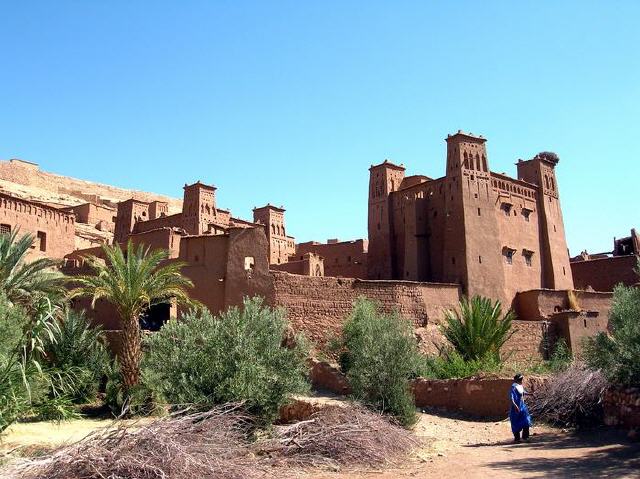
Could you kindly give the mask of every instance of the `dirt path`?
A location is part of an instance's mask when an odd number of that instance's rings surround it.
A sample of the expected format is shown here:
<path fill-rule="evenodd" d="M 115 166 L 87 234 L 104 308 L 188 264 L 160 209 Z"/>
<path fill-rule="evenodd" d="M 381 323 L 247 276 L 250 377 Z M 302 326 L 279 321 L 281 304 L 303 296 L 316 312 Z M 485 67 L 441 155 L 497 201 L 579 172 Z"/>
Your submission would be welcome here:
<path fill-rule="evenodd" d="M 606 428 L 578 435 L 545 426 L 534 427 L 530 443 L 513 444 L 508 422 L 480 422 L 423 413 L 415 432 L 424 439 L 425 445 L 411 461 L 399 468 L 381 471 L 311 474 L 307 477 L 327 479 L 379 479 L 432 477 L 446 479 L 461 479 L 492 478 L 501 479 L 549 477 L 558 478 L 640 478 L 640 443 L 629 441 L 624 434 Z"/>

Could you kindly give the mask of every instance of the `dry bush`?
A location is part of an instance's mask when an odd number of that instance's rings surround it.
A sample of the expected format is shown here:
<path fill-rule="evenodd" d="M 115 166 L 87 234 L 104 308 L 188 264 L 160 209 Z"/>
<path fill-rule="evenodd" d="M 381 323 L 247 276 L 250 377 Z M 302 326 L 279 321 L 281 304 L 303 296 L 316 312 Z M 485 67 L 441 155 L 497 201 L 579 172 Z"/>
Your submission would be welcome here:
<path fill-rule="evenodd" d="M 207 412 L 178 416 L 174 415 L 159 419 L 148 425 L 122 426 L 97 432 L 72 446 L 61 448 L 49 456 L 24 462 L 11 469 L 6 477 L 19 477 L 23 479 L 94 479 L 103 478 L 170 479 L 221 478 L 238 479 L 258 477 L 258 472 L 248 454 L 246 435 L 252 423 L 250 418 L 244 415 L 236 405 L 227 405 Z"/>
<path fill-rule="evenodd" d="M 546 384 L 536 391 L 530 404 L 530 411 L 533 417 L 555 425 L 577 427 L 591 426 L 601 424 L 603 415 L 602 404 L 603 396 L 610 384 L 601 372 L 592 370 L 579 363 L 576 363 L 564 371 L 552 376 Z"/>
<path fill-rule="evenodd" d="M 308 420 L 289 425 L 275 426 L 270 436 L 251 442 L 256 433 L 254 418 L 244 414 L 238 405 L 225 405 L 204 413 L 169 416 L 147 425 L 120 426 L 116 429 L 99 431 L 73 445 L 61 448 L 47 456 L 23 461 L 6 470 L 0 477 L 27 479 L 237 479 L 297 476 L 301 467 L 327 467 L 380 465 L 393 462 L 419 443 L 412 433 L 388 421 L 385 417 L 358 406 L 329 406 L 315 413 Z"/>
<path fill-rule="evenodd" d="M 400 426 L 392 423 L 385 417 L 360 406 L 329 406 L 319 410 L 307 420 L 292 424 L 275 427 L 274 438 L 258 445 L 260 452 L 269 454 L 275 463 L 297 466 L 325 467 L 375 465 L 391 464 L 418 445 L 418 441 L 413 434 Z"/>

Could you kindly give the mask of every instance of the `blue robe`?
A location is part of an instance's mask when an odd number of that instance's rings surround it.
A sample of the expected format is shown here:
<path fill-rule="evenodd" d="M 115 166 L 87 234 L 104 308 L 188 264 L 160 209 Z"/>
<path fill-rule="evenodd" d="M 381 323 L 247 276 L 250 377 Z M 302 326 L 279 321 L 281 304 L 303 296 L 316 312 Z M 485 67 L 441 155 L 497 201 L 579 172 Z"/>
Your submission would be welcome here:
<path fill-rule="evenodd" d="M 509 415 L 512 431 L 515 434 L 521 432 L 525 427 L 529 427 L 533 424 L 527 407 L 524 401 L 524 394 L 520 393 L 516 388 L 517 384 L 513 382 L 510 392 L 510 410 Z M 514 406 L 514 403 L 518 405 L 520 411 L 518 412 Z"/>

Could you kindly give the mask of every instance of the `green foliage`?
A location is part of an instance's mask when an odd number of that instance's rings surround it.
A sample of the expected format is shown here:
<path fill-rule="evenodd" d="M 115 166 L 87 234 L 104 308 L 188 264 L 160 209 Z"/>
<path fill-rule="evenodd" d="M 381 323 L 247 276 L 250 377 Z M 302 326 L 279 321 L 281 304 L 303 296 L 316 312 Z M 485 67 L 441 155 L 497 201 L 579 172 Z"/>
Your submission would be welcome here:
<path fill-rule="evenodd" d="M 77 419 L 82 416 L 76 411 L 73 401 L 69 398 L 65 396 L 54 396 L 56 397 L 48 398 L 33 406 L 33 410 L 36 419 L 42 421 L 54 421 L 59 422 L 73 419 Z"/>
<path fill-rule="evenodd" d="M 74 402 L 79 403 L 95 399 L 100 383 L 106 372 L 109 360 L 109 354 L 104 343 L 102 332 L 99 327 L 92 327 L 82 313 L 67 310 L 59 321 L 59 327 L 52 338 L 48 338 L 45 342 L 45 350 L 48 371 L 54 380 L 54 388 L 61 393 L 57 396 L 64 395 Z M 72 387 L 64 387 L 65 383 Z"/>
<path fill-rule="evenodd" d="M 169 320 L 160 331 L 146 338 L 147 351 L 143 364 L 143 382 L 157 394 L 171 404 L 193 404 L 205 406 L 228 402 L 244 401 L 247 408 L 267 421 L 275 420 L 281 406 L 287 403 L 291 395 L 308 390 L 306 360 L 308 349 L 304 339 L 298 336 L 293 347 L 287 348 L 284 344 L 287 326 L 284 310 L 265 307 L 261 298 L 245 298 L 242 308 L 233 307 L 218 317 L 214 317 L 207 310 L 193 311 L 178 320 Z"/>
<path fill-rule="evenodd" d="M 94 274 L 73 278 L 80 285 L 72 291 L 71 297 L 87 296 L 92 298 L 92 306 L 98 299 L 103 299 L 113 304 L 119 315 L 122 327 L 123 337 L 121 359 L 122 385 L 126 390 L 138 384 L 140 372 L 141 350 L 141 335 L 139 319 L 143 312 L 153 306 L 173 301 L 178 303 L 193 304 L 185 291 L 194 284 L 180 272 L 185 263 L 175 261 L 164 263 L 168 258 L 168 250 L 151 250 L 140 244 L 137 248 L 129 240 L 125 253 L 119 245 L 103 246 L 105 261 L 95 256 L 87 256 L 86 261 Z"/>
<path fill-rule="evenodd" d="M 468 378 L 480 375 L 483 373 L 497 373 L 501 371 L 502 366 L 501 362 L 491 355 L 489 355 L 481 359 L 466 360 L 454 349 L 442 350 L 439 355 L 435 357 L 425 358 L 422 368 L 420 370 L 420 376 L 429 378 L 440 379 Z"/>
<path fill-rule="evenodd" d="M 566 370 L 573 363 L 573 355 L 564 338 L 560 338 L 556 343 L 552 354 L 548 362 L 548 366 L 549 370 L 557 373 Z"/>
<path fill-rule="evenodd" d="M 46 303 L 59 304 L 64 297 L 65 291 L 64 287 L 65 277 L 55 270 L 56 262 L 48 258 L 42 258 L 27 262 L 26 257 L 32 246 L 34 240 L 33 236 L 28 234 L 18 237 L 18 231 L 7 234 L 0 235 L 0 289 L 11 304 L 20 305 L 30 311 L 35 312 L 47 307 Z"/>
<path fill-rule="evenodd" d="M 500 349 L 513 333 L 511 329 L 512 322 L 515 316 L 513 312 L 509 311 L 502 317 L 501 304 L 498 300 L 494 303 L 488 298 L 474 296 L 471 300 L 464 298 L 460 301 L 459 306 L 460 311 L 446 311 L 446 323 L 441 329 L 447 339 L 465 361 L 471 361 L 484 360 L 489 357 L 495 361 L 500 361 Z"/>
<path fill-rule="evenodd" d="M 594 369 L 600 369 L 611 382 L 624 385 L 640 385 L 640 288 L 619 286 L 614 289 L 614 296 L 609 318 L 610 333 L 601 333 L 587 341 L 585 349 L 585 358 L 589 366 Z"/>
<path fill-rule="evenodd" d="M 354 305 L 353 311 L 344 326 L 343 337 L 345 352 L 342 356 L 342 367 L 352 387 L 355 397 L 380 410 L 394 415 L 401 424 L 408 426 L 416 422 L 416 415 L 413 396 L 410 389 L 409 379 L 415 377 L 420 361 L 417 345 L 410 323 L 395 314 L 386 314 L 379 312 L 377 304 L 365 298 L 359 298 Z"/>
<path fill-rule="evenodd" d="M 48 387 L 48 376 L 43 371 L 40 359 L 44 351 L 43 347 L 45 338 L 51 338 L 56 330 L 54 315 L 54 308 L 50 307 L 48 312 L 39 313 L 34 320 L 30 320 L 25 310 L 7 300 L 5 296 L 0 296 L 0 322 L 2 330 L 6 335 L 0 336 L 0 433 L 20 416 L 28 413 L 33 405 L 46 398 Z"/>

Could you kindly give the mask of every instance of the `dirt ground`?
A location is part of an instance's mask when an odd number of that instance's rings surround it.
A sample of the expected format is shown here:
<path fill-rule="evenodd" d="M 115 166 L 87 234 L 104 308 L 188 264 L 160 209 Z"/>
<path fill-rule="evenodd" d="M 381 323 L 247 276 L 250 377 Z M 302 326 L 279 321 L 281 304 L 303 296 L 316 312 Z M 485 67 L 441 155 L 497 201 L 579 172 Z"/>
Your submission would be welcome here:
<path fill-rule="evenodd" d="M 530 443 L 513 444 L 508 421 L 485 422 L 437 413 L 422 413 L 415 430 L 424 445 L 399 466 L 382 470 L 343 471 L 329 472 L 308 471 L 298 476 L 303 479 L 380 479 L 432 477 L 446 479 L 503 478 L 569 477 L 584 478 L 640 478 L 640 442 L 632 442 L 621 432 L 603 428 L 579 434 L 543 426 L 534 427 Z M 77 441 L 96 428 L 108 425 L 107 421 L 86 419 L 59 424 L 49 423 L 16 424 L 10 429 L 0 445 L 0 456 L 22 445 L 28 445 L 26 453 L 35 452 L 41 447 L 50 447 Z"/>
<path fill-rule="evenodd" d="M 603 428 L 579 434 L 542 425 L 532 428 L 533 435 L 529 443 L 513 444 L 508 421 L 494 422 L 484 422 L 437 414 L 422 414 L 415 433 L 425 441 L 423 448 L 415 452 L 414 457 L 400 467 L 385 470 L 342 473 L 311 474 L 307 477 L 322 479 L 379 479 L 431 477 L 445 479 L 505 478 L 534 478 L 541 477 L 564 478 L 640 478 L 640 443 L 630 441 L 625 434 L 614 430 Z"/>

